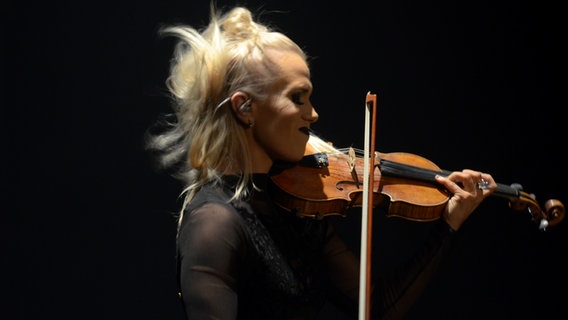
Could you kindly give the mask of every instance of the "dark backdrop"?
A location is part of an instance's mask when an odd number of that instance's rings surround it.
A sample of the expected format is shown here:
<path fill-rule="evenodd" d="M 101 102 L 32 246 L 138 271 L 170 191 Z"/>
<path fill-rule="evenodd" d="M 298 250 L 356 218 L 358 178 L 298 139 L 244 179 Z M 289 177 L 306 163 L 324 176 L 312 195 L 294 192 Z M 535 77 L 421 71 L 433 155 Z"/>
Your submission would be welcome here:
<path fill-rule="evenodd" d="M 208 22 L 208 1 L 198 1 L 27 2 L 8 0 L 2 8 L 2 159 L 2 251 L 7 253 L 3 259 L 1 319 L 179 319 L 180 311 L 175 289 L 174 256 L 175 222 L 172 215 L 179 207 L 180 184 L 153 170 L 147 153 L 143 149 L 143 134 L 161 112 L 169 110 L 164 88 L 173 41 L 157 37 L 157 29 L 163 24 L 182 22 L 200 26 Z M 566 146 L 563 110 L 566 104 L 564 62 L 565 22 L 559 3 L 550 1 L 441 1 L 357 1 L 315 4 L 307 1 L 240 1 L 254 10 L 266 11 L 262 18 L 297 41 L 311 55 L 314 89 L 313 101 L 321 117 L 314 129 L 337 146 L 362 146 L 365 98 L 367 91 L 378 94 L 377 149 L 383 152 L 405 151 L 424 156 L 445 169 L 473 168 L 491 173 L 500 184 L 521 183 L 527 192 L 535 193 L 541 206 L 550 198 L 568 201 L 563 153 Z M 528 213 L 510 210 L 505 199 L 490 197 L 462 228 L 462 239 L 409 318 L 469 319 L 535 317 L 548 319 L 565 318 L 567 230 L 566 222 L 540 233 Z M 377 216 L 374 229 L 375 269 L 390 269 L 417 248 L 429 224 Z M 360 213 L 355 210 L 347 218 L 335 219 L 348 240 L 357 247 Z"/>

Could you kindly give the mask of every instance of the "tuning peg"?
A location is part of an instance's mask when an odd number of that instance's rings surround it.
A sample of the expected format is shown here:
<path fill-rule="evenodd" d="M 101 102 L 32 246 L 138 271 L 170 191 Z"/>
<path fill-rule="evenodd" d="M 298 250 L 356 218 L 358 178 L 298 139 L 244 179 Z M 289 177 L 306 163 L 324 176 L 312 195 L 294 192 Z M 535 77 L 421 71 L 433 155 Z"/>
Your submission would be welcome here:
<path fill-rule="evenodd" d="M 548 228 L 549 222 L 545 219 L 541 219 L 543 220 L 540 220 L 539 226 L 539 230 L 542 231 L 546 231 L 547 226 Z"/>
<path fill-rule="evenodd" d="M 517 183 L 514 183 L 510 185 L 510 187 L 518 191 L 523 191 L 523 186 L 521 184 Z"/>

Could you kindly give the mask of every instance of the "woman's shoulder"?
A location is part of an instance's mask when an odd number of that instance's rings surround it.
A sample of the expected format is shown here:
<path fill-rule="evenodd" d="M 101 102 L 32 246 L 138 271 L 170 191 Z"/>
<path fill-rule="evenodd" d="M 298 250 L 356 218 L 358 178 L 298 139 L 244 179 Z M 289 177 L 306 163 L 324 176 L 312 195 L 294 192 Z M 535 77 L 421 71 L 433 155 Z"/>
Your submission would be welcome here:
<path fill-rule="evenodd" d="M 186 213 L 188 222 L 193 223 L 223 225 L 239 225 L 242 219 L 238 212 L 231 204 L 217 201 L 208 201 L 202 203 L 198 206 L 187 212 Z"/>
<path fill-rule="evenodd" d="M 178 231 L 178 244 L 183 252 L 188 245 L 195 254 L 197 249 L 209 251 L 228 250 L 235 250 L 239 251 L 247 246 L 247 235 L 242 219 L 236 210 L 228 204 L 217 202 L 204 202 L 199 206 L 185 213 Z"/>
<path fill-rule="evenodd" d="M 230 196 L 223 189 L 209 186 L 205 186 L 201 190 L 197 192 L 192 200 L 185 209 L 179 231 L 180 235 L 186 232 L 191 232 L 194 236 L 202 233 L 205 237 L 208 234 L 232 234 L 239 237 L 243 236 L 243 220 L 241 215 L 229 200 Z"/>

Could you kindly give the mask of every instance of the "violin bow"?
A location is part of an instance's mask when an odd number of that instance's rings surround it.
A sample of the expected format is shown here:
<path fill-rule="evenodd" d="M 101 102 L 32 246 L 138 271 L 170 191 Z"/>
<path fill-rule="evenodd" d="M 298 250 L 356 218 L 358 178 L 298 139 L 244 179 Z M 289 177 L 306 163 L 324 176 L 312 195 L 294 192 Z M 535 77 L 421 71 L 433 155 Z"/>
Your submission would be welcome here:
<path fill-rule="evenodd" d="M 371 155 L 375 155 L 376 111 L 376 94 L 371 94 L 369 91 L 366 96 L 365 106 L 364 159 L 363 193 L 362 212 L 361 237 L 360 272 L 359 291 L 359 320 L 370 319 L 370 307 L 371 287 L 370 283 L 371 275 L 372 236 L 373 198 L 373 181 L 371 172 L 375 167 L 371 165 Z"/>

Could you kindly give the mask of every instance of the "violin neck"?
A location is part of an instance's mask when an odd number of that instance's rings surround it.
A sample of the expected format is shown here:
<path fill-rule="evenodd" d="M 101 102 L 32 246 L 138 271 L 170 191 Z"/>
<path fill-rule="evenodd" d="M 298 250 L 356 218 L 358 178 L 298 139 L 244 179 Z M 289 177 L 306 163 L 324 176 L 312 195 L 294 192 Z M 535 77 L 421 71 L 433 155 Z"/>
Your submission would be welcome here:
<path fill-rule="evenodd" d="M 433 170 L 382 159 L 379 164 L 379 168 L 382 176 L 388 176 L 425 182 L 438 185 L 435 179 L 436 174 L 437 175 L 447 176 L 451 174 L 451 171 L 445 170 Z M 520 198 L 519 187 L 510 186 L 498 183 L 496 190 L 491 194 L 493 195 L 511 200 Z"/>

